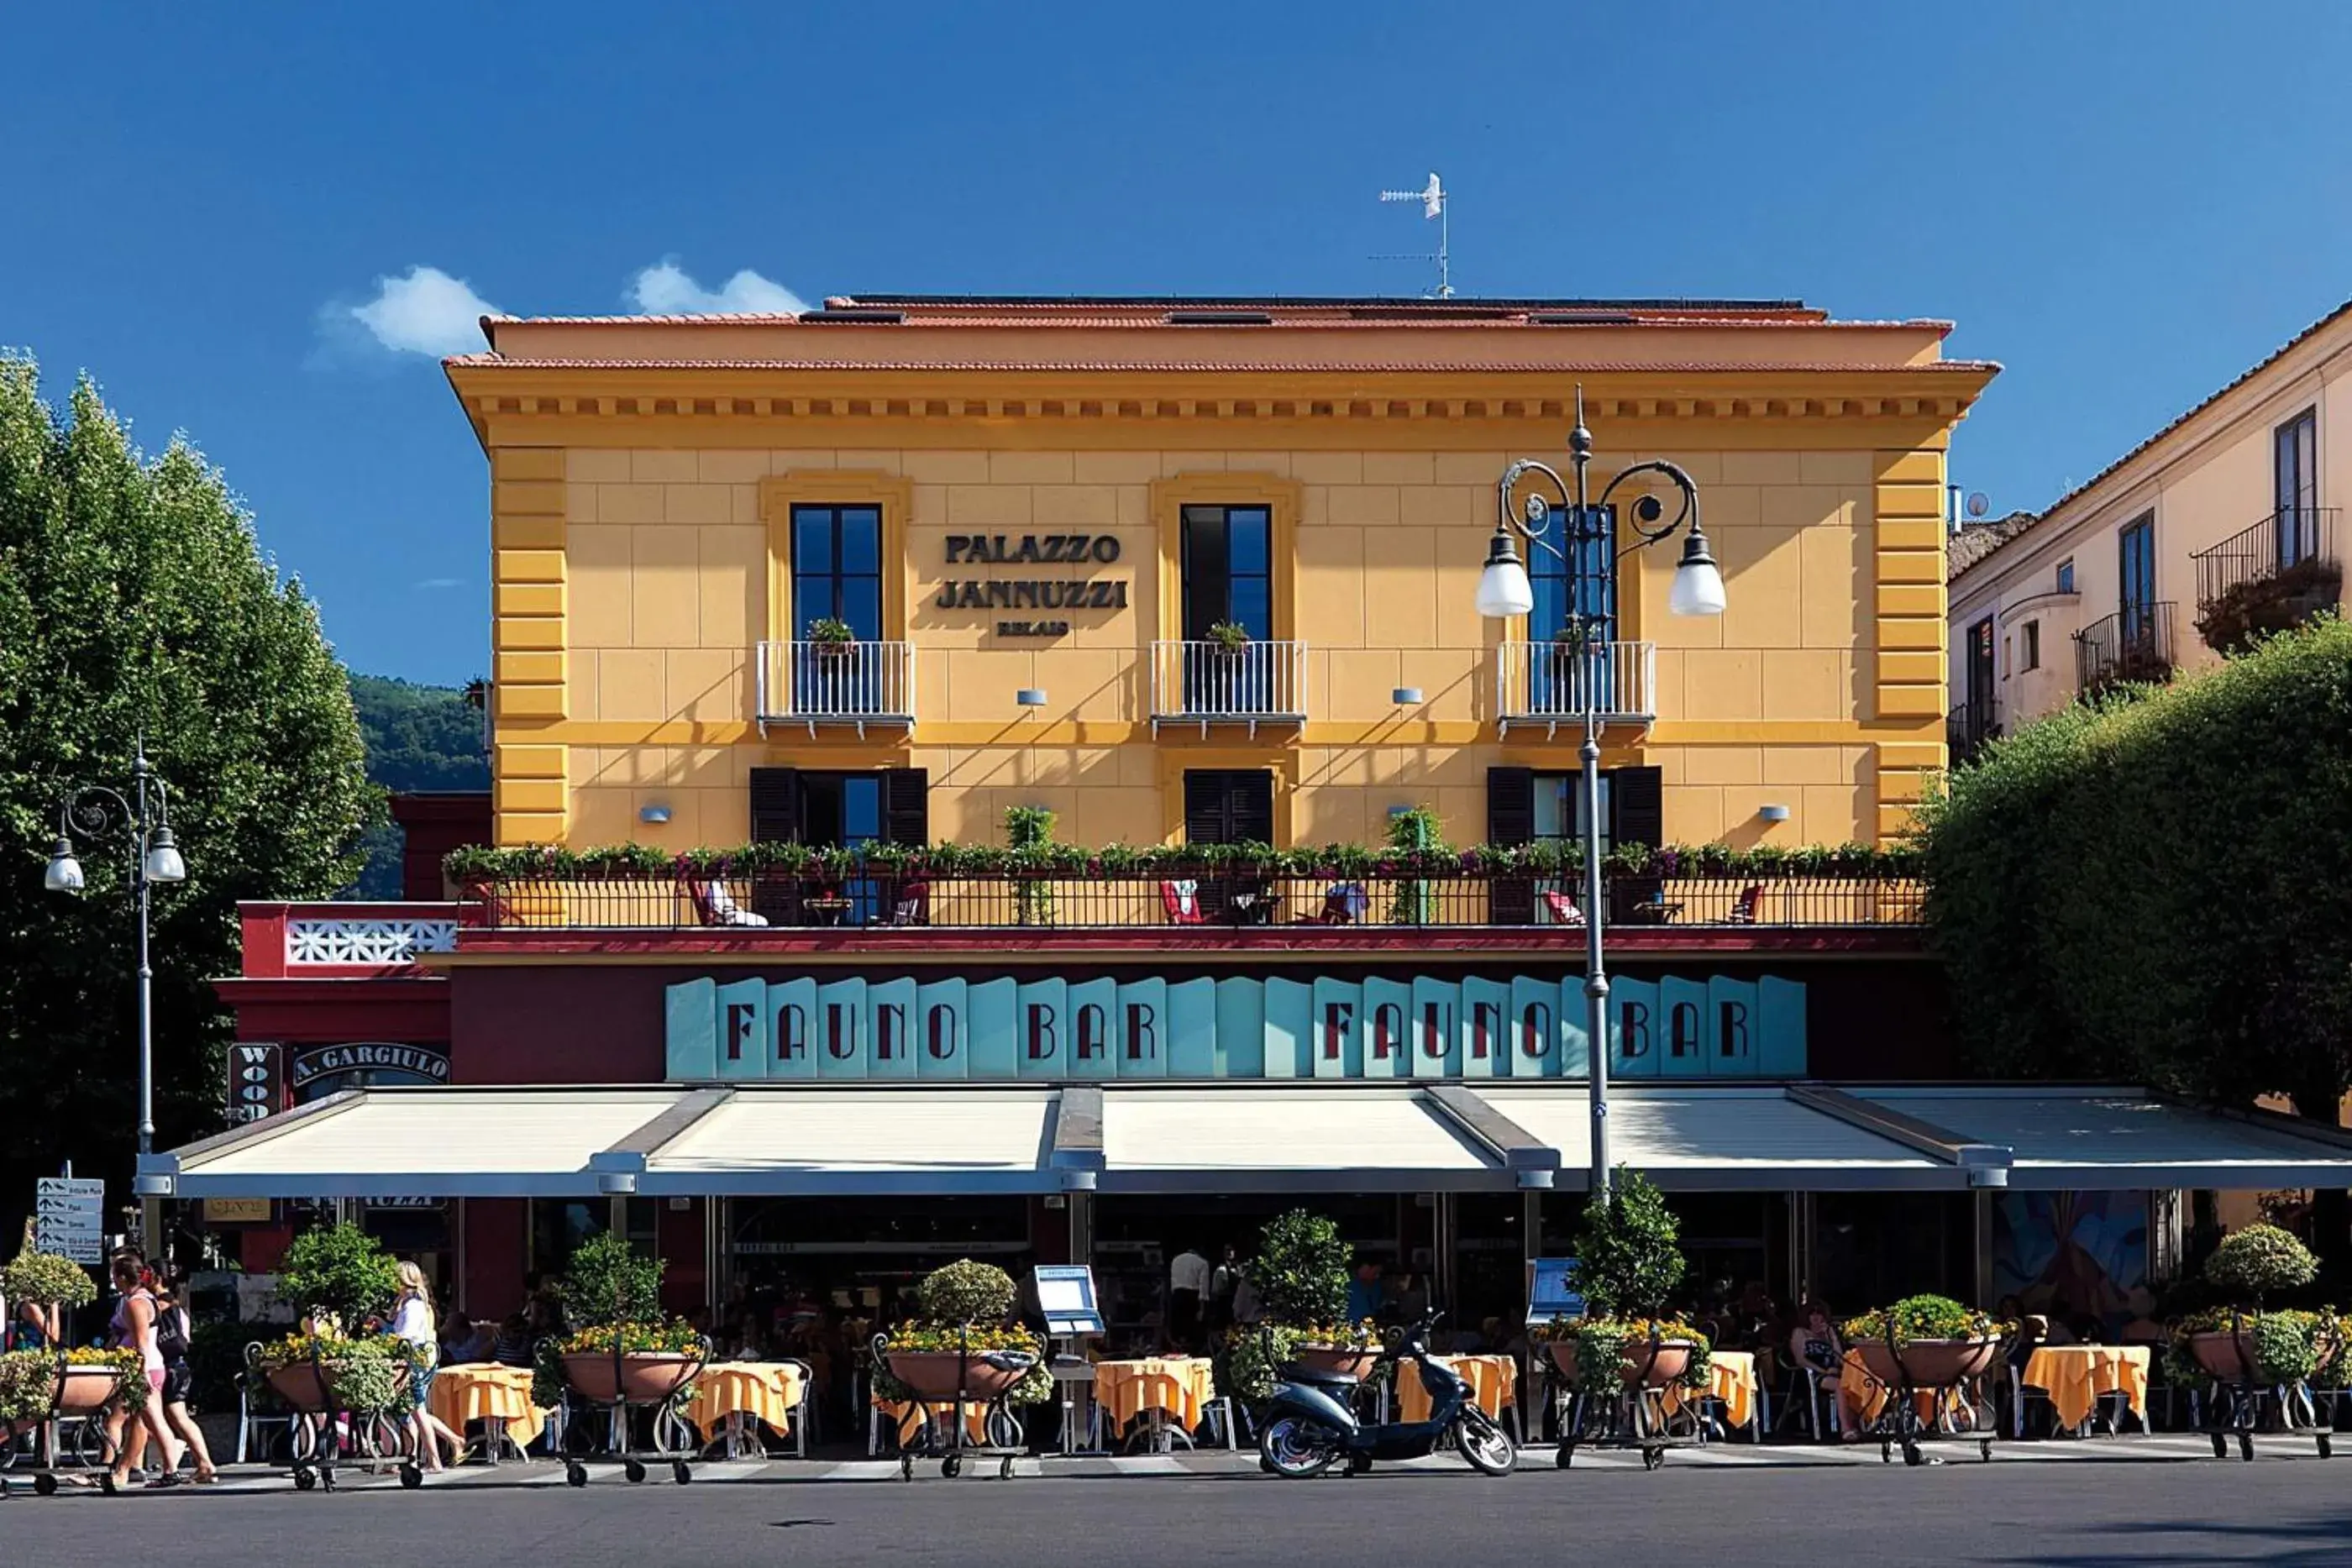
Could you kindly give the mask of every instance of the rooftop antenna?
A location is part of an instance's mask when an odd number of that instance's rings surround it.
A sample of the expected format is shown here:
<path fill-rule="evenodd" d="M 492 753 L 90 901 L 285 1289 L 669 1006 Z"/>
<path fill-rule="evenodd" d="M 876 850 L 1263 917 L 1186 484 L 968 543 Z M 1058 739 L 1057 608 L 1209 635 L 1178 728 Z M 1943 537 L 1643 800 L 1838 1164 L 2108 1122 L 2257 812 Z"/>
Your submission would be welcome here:
<path fill-rule="evenodd" d="M 1370 260 L 1394 260 L 1435 261 L 1439 281 L 1433 298 L 1443 300 L 1453 298 L 1454 292 L 1450 283 L 1448 199 L 1436 172 L 1431 172 L 1424 188 L 1419 191 L 1382 191 L 1378 198 L 1381 203 L 1417 202 L 1423 204 L 1424 219 L 1435 219 L 1440 225 L 1438 246 L 1434 256 L 1424 253 L 1373 256 Z"/>

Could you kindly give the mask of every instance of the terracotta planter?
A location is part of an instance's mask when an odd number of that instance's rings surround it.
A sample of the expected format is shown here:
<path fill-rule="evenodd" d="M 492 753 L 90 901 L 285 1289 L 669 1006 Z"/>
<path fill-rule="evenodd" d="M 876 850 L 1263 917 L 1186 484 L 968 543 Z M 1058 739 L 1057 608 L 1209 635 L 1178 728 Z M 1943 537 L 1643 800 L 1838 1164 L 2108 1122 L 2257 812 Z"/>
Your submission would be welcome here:
<path fill-rule="evenodd" d="M 625 1352 L 618 1357 L 617 1380 L 614 1356 L 609 1352 L 566 1353 L 562 1358 L 566 1381 L 591 1403 L 609 1404 L 618 1400 L 645 1404 L 661 1403 L 674 1396 L 705 1364 L 703 1356 L 674 1352 Z"/>
<path fill-rule="evenodd" d="M 270 1369 L 265 1376 L 270 1390 L 291 1410 L 300 1413 L 320 1413 L 331 1406 L 343 1409 L 346 1406 L 336 1392 L 333 1363 L 324 1361 L 315 1365 L 306 1359 Z M 405 1389 L 411 1371 L 404 1362 L 395 1368 L 395 1391 Z"/>
<path fill-rule="evenodd" d="M 115 1398 L 122 1386 L 123 1375 L 117 1368 L 99 1366 L 69 1366 L 65 1369 L 58 1406 L 59 1415 L 89 1415 L 98 1412 Z"/>
<path fill-rule="evenodd" d="M 1688 1371 L 1696 1343 L 1684 1340 L 1663 1340 L 1656 1343 L 1654 1356 L 1646 1342 L 1629 1342 L 1621 1353 L 1619 1372 L 1621 1382 L 1627 1386 L 1664 1387 L 1680 1380 Z M 1579 1375 L 1578 1345 L 1574 1339 L 1550 1341 L 1547 1347 L 1556 1367 L 1572 1386 Z"/>
<path fill-rule="evenodd" d="M 990 1401 L 1010 1391 L 1025 1375 L 1035 1358 L 1023 1352 L 992 1353 L 1019 1358 L 1020 1364 L 1011 1367 L 992 1366 L 985 1357 L 990 1353 L 971 1352 L 968 1359 L 956 1351 L 940 1352 L 887 1352 L 885 1359 L 892 1375 L 925 1402 L 946 1402 L 959 1398 L 959 1375 L 962 1378 L 961 1396 L 971 1401 Z"/>
<path fill-rule="evenodd" d="M 2225 1382 L 2240 1382 L 2250 1377 L 2245 1356 L 2242 1354 L 2238 1337 L 2227 1330 L 2195 1333 L 2189 1336 L 2190 1354 L 2198 1365 L 2212 1378 Z M 2246 1322 L 2244 1338 L 2250 1350 L 2254 1321 L 2250 1317 Z"/>
<path fill-rule="evenodd" d="M 1851 1347 L 1860 1354 L 1865 1370 L 1879 1382 L 1894 1385 L 1906 1381 L 1902 1373 L 1907 1369 L 1909 1384 L 1923 1387 L 1950 1386 L 1989 1371 L 2000 1358 L 2000 1342 L 1997 1337 L 1903 1341 L 1899 1346 L 1902 1369 L 1898 1369 L 1895 1354 L 1884 1340 L 1857 1340 Z"/>
<path fill-rule="evenodd" d="M 1333 1375 L 1352 1376 L 1360 1379 L 1369 1375 L 1379 1353 L 1374 1348 L 1301 1345 L 1295 1349 L 1293 1358 L 1297 1364 L 1315 1371 Z"/>

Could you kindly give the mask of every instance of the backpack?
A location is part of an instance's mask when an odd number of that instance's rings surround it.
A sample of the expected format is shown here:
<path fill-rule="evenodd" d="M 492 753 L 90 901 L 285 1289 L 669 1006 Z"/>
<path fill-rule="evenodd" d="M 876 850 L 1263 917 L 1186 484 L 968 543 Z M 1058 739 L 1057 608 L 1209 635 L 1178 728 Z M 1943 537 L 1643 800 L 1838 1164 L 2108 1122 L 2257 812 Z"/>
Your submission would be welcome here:
<path fill-rule="evenodd" d="M 184 1361 L 189 1354 L 189 1343 L 184 1325 L 186 1321 L 184 1310 L 177 1307 L 163 1308 L 159 1306 L 155 1332 L 158 1353 L 167 1366 Z"/>

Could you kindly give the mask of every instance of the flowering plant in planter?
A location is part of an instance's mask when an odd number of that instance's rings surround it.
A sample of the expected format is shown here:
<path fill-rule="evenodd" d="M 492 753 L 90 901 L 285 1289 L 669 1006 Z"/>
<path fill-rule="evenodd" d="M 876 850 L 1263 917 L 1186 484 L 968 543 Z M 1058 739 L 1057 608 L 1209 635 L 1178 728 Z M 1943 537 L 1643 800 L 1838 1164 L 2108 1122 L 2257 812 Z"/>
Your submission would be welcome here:
<path fill-rule="evenodd" d="M 875 1392 L 887 1401 L 955 1397 L 954 1385 L 961 1379 L 966 1395 L 976 1400 L 1001 1397 L 1009 1405 L 1026 1406 L 1050 1400 L 1054 1386 L 1039 1338 L 1010 1319 L 1019 1296 L 1013 1280 L 1003 1269 L 967 1259 L 934 1270 L 918 1287 L 922 1316 L 901 1323 L 877 1343 L 873 1374 Z"/>
<path fill-rule="evenodd" d="M 709 1359 L 709 1341 L 689 1324 L 665 1317 L 658 1299 L 664 1261 L 638 1256 L 626 1239 L 608 1231 L 591 1237 L 577 1248 L 557 1290 L 573 1329 L 542 1346 L 534 1365 L 533 1401 L 545 1407 L 555 1405 L 567 1383 L 593 1402 L 629 1401 L 681 1403 L 692 1397 L 693 1377 Z"/>
<path fill-rule="evenodd" d="M 1532 1338 L 1553 1346 L 1554 1362 L 1572 1376 L 1573 1385 L 1580 1394 L 1612 1393 L 1629 1384 L 1676 1385 L 1697 1391 L 1709 1386 L 1712 1341 L 1691 1323 L 1673 1316 L 1602 1316 L 1558 1321 L 1539 1326 Z"/>
<path fill-rule="evenodd" d="M 1231 621 L 1221 621 L 1211 625 L 1207 630 L 1207 639 L 1221 652 L 1227 654 L 1238 654 L 1252 640 L 1249 631 L 1243 623 Z"/>
<path fill-rule="evenodd" d="M 320 1408 L 331 1401 L 339 1407 L 359 1411 L 396 1410 L 414 1403 L 424 1368 L 421 1349 L 392 1334 L 349 1337 L 339 1333 L 296 1333 L 260 1346 L 251 1364 L 257 1384 L 294 1409 Z"/>
<path fill-rule="evenodd" d="M 845 649 L 855 641 L 855 629 L 844 620 L 829 617 L 819 617 L 810 621 L 805 629 L 805 640 L 814 644 L 822 651 Z"/>
<path fill-rule="evenodd" d="M 1841 1333 L 1850 1342 L 1868 1340 L 1885 1342 L 1891 1332 L 1897 1343 L 1916 1340 L 1939 1340 L 2001 1338 L 2013 1332 L 2016 1325 L 1941 1295 L 1923 1294 L 1901 1300 L 1889 1308 L 1874 1310 L 1845 1321 Z"/>
<path fill-rule="evenodd" d="M 62 1255 L 26 1249 L 0 1270 L 0 1296 L 10 1301 L 51 1304 L 69 1311 L 88 1305 L 96 1300 L 96 1286 L 88 1270 Z"/>

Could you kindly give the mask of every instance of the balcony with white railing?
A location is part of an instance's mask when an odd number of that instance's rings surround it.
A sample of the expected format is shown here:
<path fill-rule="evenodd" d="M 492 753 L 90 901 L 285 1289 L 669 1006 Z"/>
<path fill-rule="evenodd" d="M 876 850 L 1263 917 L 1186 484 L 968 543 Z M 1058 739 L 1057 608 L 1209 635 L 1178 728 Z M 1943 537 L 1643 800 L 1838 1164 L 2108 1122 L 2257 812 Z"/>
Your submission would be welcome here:
<path fill-rule="evenodd" d="M 1655 645 L 1648 642 L 1613 642 L 1583 647 L 1555 641 L 1503 643 L 1498 647 L 1496 714 L 1506 733 L 1513 725 L 1580 725 L 1590 702 L 1604 724 L 1651 724 L 1655 718 Z"/>
<path fill-rule="evenodd" d="M 1163 724 L 1225 725 L 1301 724 L 1305 721 L 1307 644 L 1292 641 L 1251 641 L 1231 647 L 1213 641 L 1159 641 L 1153 644 L 1150 700 L 1154 728 Z"/>
<path fill-rule="evenodd" d="M 772 724 L 856 726 L 909 726 L 913 723 L 914 648 L 905 642 L 826 642 L 793 640 L 760 643 L 757 662 L 757 716 L 762 727 Z"/>

